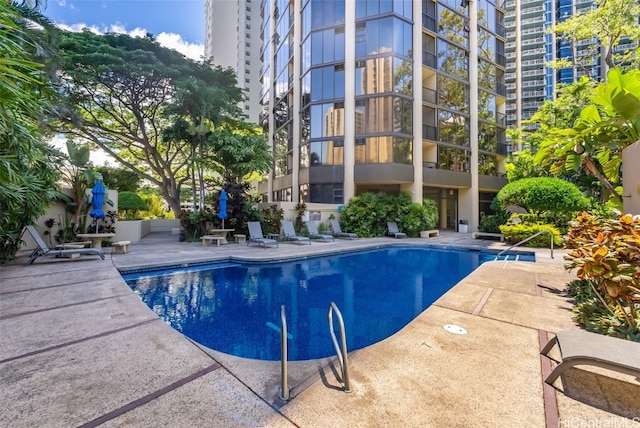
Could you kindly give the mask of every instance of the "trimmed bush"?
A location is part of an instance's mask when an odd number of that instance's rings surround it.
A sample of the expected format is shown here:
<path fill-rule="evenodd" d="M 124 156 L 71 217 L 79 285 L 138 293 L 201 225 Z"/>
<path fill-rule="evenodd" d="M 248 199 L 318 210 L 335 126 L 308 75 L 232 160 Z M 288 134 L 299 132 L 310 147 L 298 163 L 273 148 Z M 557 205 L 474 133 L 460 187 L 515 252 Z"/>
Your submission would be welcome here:
<path fill-rule="evenodd" d="M 560 246 L 562 243 L 562 239 L 559 231 L 553 226 L 546 224 L 524 224 L 510 225 L 503 225 L 499 227 L 500 231 L 505 236 L 505 241 L 509 244 L 515 244 L 543 230 L 549 230 L 553 235 L 554 246 Z M 550 247 L 550 238 L 548 234 L 544 233 L 523 244 L 528 247 Z"/>
<path fill-rule="evenodd" d="M 550 177 L 537 177 L 518 180 L 507 184 L 500 190 L 496 197 L 500 206 L 504 209 L 513 204 L 521 207 L 534 214 L 551 213 L 555 214 L 574 213 L 590 208 L 590 200 L 582 195 L 577 186 L 562 179 Z"/>

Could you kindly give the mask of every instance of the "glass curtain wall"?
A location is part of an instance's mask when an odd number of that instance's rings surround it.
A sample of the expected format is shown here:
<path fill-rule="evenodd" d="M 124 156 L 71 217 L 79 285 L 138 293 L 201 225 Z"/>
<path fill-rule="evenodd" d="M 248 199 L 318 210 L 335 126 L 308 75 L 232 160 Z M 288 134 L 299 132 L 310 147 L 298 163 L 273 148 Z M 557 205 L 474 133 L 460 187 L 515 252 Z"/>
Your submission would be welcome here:
<path fill-rule="evenodd" d="M 413 18 L 411 1 L 356 0 L 355 69 L 355 164 L 398 163 L 410 164 L 412 160 L 413 142 L 413 97 L 412 22 Z"/>
<path fill-rule="evenodd" d="M 345 130 L 344 117 L 345 76 L 344 72 L 345 50 L 345 0 L 309 0 L 302 5 L 301 84 L 301 113 L 300 158 L 299 165 L 300 169 L 328 166 L 343 166 L 344 134 Z M 307 202 L 342 203 L 342 176 L 339 183 L 311 183 L 300 186 L 301 199 Z"/>

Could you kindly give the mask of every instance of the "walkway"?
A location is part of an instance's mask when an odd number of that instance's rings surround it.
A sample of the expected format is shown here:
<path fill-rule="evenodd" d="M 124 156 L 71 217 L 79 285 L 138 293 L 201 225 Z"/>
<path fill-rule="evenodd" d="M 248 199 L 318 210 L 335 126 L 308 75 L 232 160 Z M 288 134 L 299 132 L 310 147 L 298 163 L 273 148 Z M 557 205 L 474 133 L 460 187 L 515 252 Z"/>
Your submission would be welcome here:
<path fill-rule="evenodd" d="M 133 426 L 140 427 L 248 426 L 253 427 L 383 427 L 392 426 L 415 427 L 473 426 L 480 427 L 609 426 L 640 426 L 640 382 L 636 379 L 597 369 L 571 369 L 554 388 L 543 387 L 540 348 L 550 332 L 575 327 L 563 288 L 572 277 L 563 270 L 561 251 L 551 260 L 548 249 L 537 251 L 537 262 L 490 262 L 481 266 L 394 336 L 350 355 L 352 390 L 348 395 L 340 390 L 334 360 L 291 363 L 289 380 L 293 399 L 286 403 L 278 401 L 279 363 L 234 358 L 196 345 L 161 321 L 122 280 L 117 269 L 238 257 L 254 259 L 295 256 L 400 242 L 503 248 L 501 243 L 471 239 L 467 234 L 443 233 L 440 238 L 397 240 L 382 238 L 303 245 L 284 243 L 277 250 L 235 245 L 204 247 L 197 243 L 179 243 L 174 235 L 155 234 L 134 245 L 128 254 L 109 254 L 106 261 L 84 256 L 78 260 L 38 259 L 32 266 L 21 265 L 22 259 L 0 268 L 0 426 L 13 427 Z M 469 332 L 465 335 L 452 334 L 442 329 L 444 324 L 459 324 Z"/>

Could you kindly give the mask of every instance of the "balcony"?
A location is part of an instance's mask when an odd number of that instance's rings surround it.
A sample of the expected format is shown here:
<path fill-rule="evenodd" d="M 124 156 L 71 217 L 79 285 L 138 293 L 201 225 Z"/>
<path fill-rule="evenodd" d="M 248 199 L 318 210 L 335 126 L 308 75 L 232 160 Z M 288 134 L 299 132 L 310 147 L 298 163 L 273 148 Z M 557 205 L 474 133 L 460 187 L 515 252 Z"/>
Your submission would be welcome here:
<path fill-rule="evenodd" d="M 501 66 L 504 67 L 506 66 L 506 57 L 504 54 L 496 53 L 496 63 Z"/>
<path fill-rule="evenodd" d="M 422 62 L 424 66 L 434 69 L 437 69 L 437 58 L 435 54 L 423 50 L 422 54 Z"/>
<path fill-rule="evenodd" d="M 437 32 L 436 23 L 436 18 L 424 14 L 422 15 L 423 19 L 422 22 L 423 28 L 424 28 L 431 31 L 435 33 Z"/>
<path fill-rule="evenodd" d="M 422 101 L 428 103 L 436 105 L 437 103 L 437 92 L 434 90 L 426 87 L 422 87 Z"/>
<path fill-rule="evenodd" d="M 506 30 L 505 26 L 498 23 L 496 23 L 496 34 L 501 37 L 504 38 L 506 38 Z"/>
<path fill-rule="evenodd" d="M 506 96 L 507 92 L 506 86 L 504 83 L 496 82 L 496 93 L 502 96 Z"/>
<path fill-rule="evenodd" d="M 422 129 L 423 127 L 423 133 L 422 138 L 427 140 L 436 141 L 437 141 L 438 137 L 438 130 L 436 126 L 428 125 L 427 124 L 423 124 Z"/>

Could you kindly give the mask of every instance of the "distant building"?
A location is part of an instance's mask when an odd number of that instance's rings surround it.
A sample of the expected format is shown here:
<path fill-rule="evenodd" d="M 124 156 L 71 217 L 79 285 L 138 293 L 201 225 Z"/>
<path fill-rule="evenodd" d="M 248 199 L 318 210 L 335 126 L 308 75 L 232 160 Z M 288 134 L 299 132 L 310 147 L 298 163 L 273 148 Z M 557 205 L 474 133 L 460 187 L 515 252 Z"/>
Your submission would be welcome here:
<path fill-rule="evenodd" d="M 545 101 L 553 99 L 559 83 L 571 83 L 586 75 L 597 81 L 603 80 L 609 70 L 602 57 L 602 47 L 596 38 L 578 41 L 574 44 L 556 38 L 554 34 L 547 34 L 546 30 L 571 17 L 583 13 L 596 7 L 592 0 L 506 0 L 505 5 L 506 12 L 505 23 L 507 31 L 506 55 L 507 59 L 506 83 L 507 87 L 507 126 L 512 127 L 520 127 L 523 121 L 531 118 Z M 545 67 L 547 63 L 562 58 L 577 62 L 580 66 L 557 69 Z M 636 43 L 622 43 L 615 50 L 636 49 Z"/>
<path fill-rule="evenodd" d="M 260 35 L 260 0 L 206 0 L 205 7 L 205 58 L 212 59 L 214 64 L 233 68 L 237 74 L 238 87 L 243 88 L 245 93 L 245 100 L 240 106 L 250 123 L 258 123 L 259 117 L 262 110 L 260 104 L 260 92 L 262 87 L 260 81 L 260 48 L 261 44 Z"/>
<path fill-rule="evenodd" d="M 429 0 L 360 1 L 342 0 L 263 0 L 260 5 L 262 20 L 262 102 L 265 128 L 276 159 L 268 181 L 259 185 L 264 201 L 301 201 L 339 205 L 364 192 L 409 193 L 416 203 L 428 198 L 435 200 L 440 210 L 440 227 L 456 230 L 461 221 L 469 222 L 469 230 L 476 230 L 480 211 L 487 211 L 496 192 L 506 183 L 504 165 L 507 153 L 506 137 L 505 30 L 503 1 Z"/>

